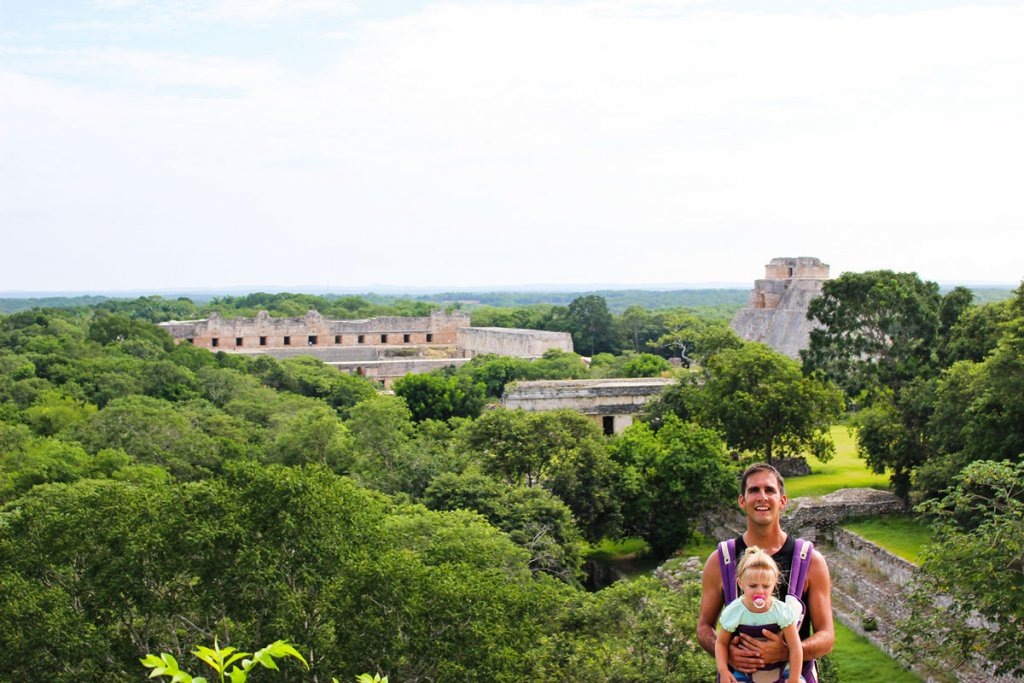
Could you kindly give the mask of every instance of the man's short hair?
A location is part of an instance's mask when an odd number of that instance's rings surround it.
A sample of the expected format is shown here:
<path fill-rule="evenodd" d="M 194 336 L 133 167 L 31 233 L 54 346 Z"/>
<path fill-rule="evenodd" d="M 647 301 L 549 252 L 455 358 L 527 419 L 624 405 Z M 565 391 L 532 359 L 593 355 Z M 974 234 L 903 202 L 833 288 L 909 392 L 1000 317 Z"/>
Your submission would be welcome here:
<path fill-rule="evenodd" d="M 741 475 L 740 486 L 740 495 L 745 495 L 746 489 L 746 484 L 749 477 L 758 472 L 768 472 L 774 475 L 777 479 L 780 495 L 785 495 L 784 490 L 784 478 L 778 470 L 768 463 L 756 463 L 747 467 Z"/>

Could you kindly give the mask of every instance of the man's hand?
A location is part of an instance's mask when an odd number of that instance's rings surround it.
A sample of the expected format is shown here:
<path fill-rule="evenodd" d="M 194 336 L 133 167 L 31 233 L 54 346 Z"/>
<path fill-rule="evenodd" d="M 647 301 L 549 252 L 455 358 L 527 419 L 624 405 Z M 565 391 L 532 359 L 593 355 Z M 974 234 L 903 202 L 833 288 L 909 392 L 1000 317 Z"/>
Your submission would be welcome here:
<path fill-rule="evenodd" d="M 765 667 L 765 662 L 759 650 L 746 644 L 745 639 L 758 644 L 758 640 L 740 633 L 729 642 L 729 664 L 732 669 L 746 673 L 752 673 Z"/>
<path fill-rule="evenodd" d="M 781 633 L 774 633 L 766 629 L 762 631 L 763 638 L 757 638 L 741 633 L 734 642 L 739 641 L 741 647 L 748 651 L 754 650 L 762 663 L 759 668 L 778 662 L 786 662 L 789 658 L 789 649 Z"/>

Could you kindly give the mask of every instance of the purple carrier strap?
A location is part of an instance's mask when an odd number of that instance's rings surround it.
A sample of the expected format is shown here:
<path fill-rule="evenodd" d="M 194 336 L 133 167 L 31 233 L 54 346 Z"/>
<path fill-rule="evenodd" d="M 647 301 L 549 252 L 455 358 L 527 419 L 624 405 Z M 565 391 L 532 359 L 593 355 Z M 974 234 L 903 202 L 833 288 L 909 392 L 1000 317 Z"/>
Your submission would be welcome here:
<path fill-rule="evenodd" d="M 736 553 L 736 539 L 734 538 L 719 543 L 718 552 L 718 557 L 724 594 L 724 604 L 727 605 L 737 598 L 737 593 L 736 566 L 737 562 Z"/>
<path fill-rule="evenodd" d="M 813 543 L 803 539 L 797 538 L 792 560 L 788 594 L 796 597 L 803 603 L 803 594 L 806 583 L 807 576 L 813 552 Z M 805 660 L 801 673 L 803 680 L 807 683 L 817 683 L 817 670 L 815 660 Z M 807 616 L 805 604 L 805 613 L 800 617 L 801 622 Z"/>
<path fill-rule="evenodd" d="M 799 538 L 796 539 L 790 575 L 788 594 L 796 597 L 802 601 L 802 597 L 813 550 L 813 543 Z"/>

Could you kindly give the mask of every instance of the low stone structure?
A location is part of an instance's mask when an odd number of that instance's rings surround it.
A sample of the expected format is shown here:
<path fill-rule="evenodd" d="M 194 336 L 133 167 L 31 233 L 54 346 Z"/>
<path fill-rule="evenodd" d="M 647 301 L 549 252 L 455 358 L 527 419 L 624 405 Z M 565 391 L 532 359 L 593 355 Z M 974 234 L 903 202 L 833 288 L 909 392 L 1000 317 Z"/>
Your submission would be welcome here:
<path fill-rule="evenodd" d="M 533 411 L 564 409 L 574 410 L 590 417 L 601 427 L 605 434 L 619 434 L 633 423 L 634 415 L 642 410 L 643 406 L 662 392 L 666 386 L 676 382 L 672 378 L 633 378 L 626 379 L 517 381 L 506 386 L 502 404 L 505 408 Z"/>
<path fill-rule="evenodd" d="M 812 540 L 816 531 L 838 527 L 845 520 L 858 517 L 872 517 L 907 512 L 906 504 L 892 492 L 866 488 L 841 489 L 821 497 L 801 497 L 790 500 L 783 518 L 783 527 Z"/>
<path fill-rule="evenodd" d="M 158 324 L 176 339 L 199 347 L 227 351 L 252 352 L 261 353 L 272 349 L 399 345 L 455 345 L 458 330 L 469 326 L 470 318 L 468 314 L 460 312 L 451 313 L 437 312 L 422 317 L 383 317 L 360 320 L 326 320 L 318 311 L 310 311 L 301 318 L 273 318 L 264 310 L 254 318 L 223 318 L 215 313 L 206 319 L 186 321 L 171 321 Z"/>
<path fill-rule="evenodd" d="M 223 318 L 215 313 L 205 320 L 171 321 L 157 324 L 178 341 L 214 351 L 251 354 L 265 354 L 280 358 L 303 355 L 315 357 L 340 370 L 377 380 L 387 387 L 396 379 L 410 373 L 423 373 L 447 366 L 463 364 L 476 355 L 485 353 L 526 358 L 538 358 L 551 348 L 573 352 L 571 336 L 567 333 L 536 330 L 469 327 L 470 316 L 462 312 L 447 313 L 439 312 L 419 317 L 383 317 L 360 320 L 331 320 L 312 310 L 302 317 L 274 318 L 262 310 L 255 318 Z"/>
<path fill-rule="evenodd" d="M 764 343 L 779 352 L 796 359 L 800 351 L 808 347 L 810 331 L 813 327 L 812 322 L 807 319 L 807 312 L 810 302 L 821 293 L 824 283 L 829 277 L 829 266 L 812 257 L 785 258 L 774 258 L 765 268 L 765 278 L 756 280 L 746 308 L 738 312 L 730 324 L 732 328 L 742 339 Z"/>
<path fill-rule="evenodd" d="M 569 333 L 512 328 L 482 327 L 465 327 L 458 329 L 456 336 L 456 345 L 460 356 L 467 358 L 484 354 L 492 354 L 525 358 L 538 358 L 551 349 L 557 349 L 566 352 L 573 352 L 572 338 Z"/>

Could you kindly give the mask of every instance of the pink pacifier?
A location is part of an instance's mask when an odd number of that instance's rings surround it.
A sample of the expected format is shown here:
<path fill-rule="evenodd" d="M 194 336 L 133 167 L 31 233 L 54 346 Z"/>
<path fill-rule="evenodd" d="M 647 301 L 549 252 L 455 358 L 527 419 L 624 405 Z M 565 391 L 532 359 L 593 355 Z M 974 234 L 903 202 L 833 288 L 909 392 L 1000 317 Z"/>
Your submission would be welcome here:
<path fill-rule="evenodd" d="M 754 594 L 752 597 L 752 601 L 754 606 L 759 609 L 763 609 L 766 604 L 766 596 L 762 594 Z"/>

